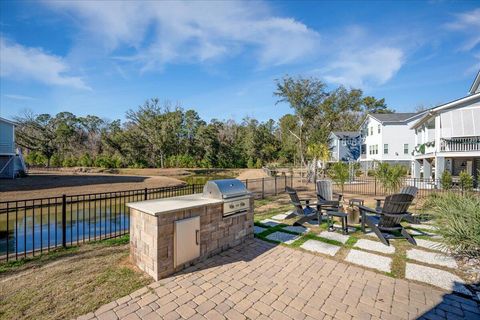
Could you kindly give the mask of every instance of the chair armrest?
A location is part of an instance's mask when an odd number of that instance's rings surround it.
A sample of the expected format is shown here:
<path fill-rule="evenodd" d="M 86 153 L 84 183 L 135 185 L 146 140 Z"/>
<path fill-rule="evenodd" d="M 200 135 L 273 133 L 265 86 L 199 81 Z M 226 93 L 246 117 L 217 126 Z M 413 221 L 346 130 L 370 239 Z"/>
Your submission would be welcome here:
<path fill-rule="evenodd" d="M 330 201 L 327 200 L 323 201 L 318 201 L 317 204 L 323 206 L 337 206 L 339 205 L 339 201 L 334 201 L 336 200 Z"/>
<path fill-rule="evenodd" d="M 375 214 L 379 213 L 374 209 L 372 209 L 368 207 L 362 205 L 358 205 L 359 210 L 363 212 L 375 213 Z"/>
<path fill-rule="evenodd" d="M 343 197 L 343 195 L 338 193 L 334 193 L 336 192 L 332 193 L 333 196 L 337 196 L 338 197 L 338 201 L 342 201 Z"/>

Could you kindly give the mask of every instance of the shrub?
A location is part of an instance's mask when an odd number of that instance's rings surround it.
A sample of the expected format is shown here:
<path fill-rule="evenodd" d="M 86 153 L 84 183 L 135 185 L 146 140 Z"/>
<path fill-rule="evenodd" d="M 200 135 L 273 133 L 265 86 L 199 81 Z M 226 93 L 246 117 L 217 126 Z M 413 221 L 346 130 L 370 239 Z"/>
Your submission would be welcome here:
<path fill-rule="evenodd" d="M 247 167 L 250 168 L 254 168 L 254 163 L 253 158 L 250 157 L 247 162 Z"/>
<path fill-rule="evenodd" d="M 259 169 L 262 168 L 262 162 L 260 158 L 257 158 L 257 160 L 255 164 L 255 168 Z"/>
<path fill-rule="evenodd" d="M 473 189 L 473 177 L 465 171 L 461 171 L 459 177 L 460 184 L 463 190 L 469 190 Z"/>
<path fill-rule="evenodd" d="M 480 209 L 480 197 L 469 194 L 464 196 L 451 192 L 443 194 L 439 194 L 429 198 L 427 202 L 435 213 L 434 221 L 438 229 L 438 233 L 442 236 L 441 240 L 444 245 L 457 255 L 469 257 L 480 257 Z"/>
<path fill-rule="evenodd" d="M 442 189 L 448 190 L 451 189 L 452 185 L 452 176 L 450 172 L 446 170 L 442 173 L 440 180 L 440 184 L 441 182 Z"/>
<path fill-rule="evenodd" d="M 32 151 L 28 153 L 25 158 L 25 162 L 29 165 L 34 166 L 42 166 L 46 165 L 47 161 L 47 160 L 41 153 L 34 151 Z"/>
<path fill-rule="evenodd" d="M 376 177 L 382 184 L 384 188 L 387 193 L 394 193 L 398 191 L 401 187 L 403 178 L 407 175 L 407 170 L 404 166 L 398 165 L 394 165 L 392 166 L 387 163 L 378 163 L 377 168 L 375 172 Z"/>
<path fill-rule="evenodd" d="M 344 185 L 349 179 L 349 167 L 347 163 L 341 162 L 336 162 L 331 165 L 328 172 L 329 172 L 329 176 L 333 181 L 341 186 L 342 193 L 343 195 L 344 189 Z"/>
<path fill-rule="evenodd" d="M 62 166 L 65 167 L 73 167 L 77 165 L 77 158 L 73 156 L 71 156 L 64 158 L 64 160 L 62 162 Z"/>
<path fill-rule="evenodd" d="M 87 152 L 86 154 L 84 154 L 78 159 L 78 163 L 80 166 L 87 167 L 92 167 L 94 162 L 93 160 Z"/>

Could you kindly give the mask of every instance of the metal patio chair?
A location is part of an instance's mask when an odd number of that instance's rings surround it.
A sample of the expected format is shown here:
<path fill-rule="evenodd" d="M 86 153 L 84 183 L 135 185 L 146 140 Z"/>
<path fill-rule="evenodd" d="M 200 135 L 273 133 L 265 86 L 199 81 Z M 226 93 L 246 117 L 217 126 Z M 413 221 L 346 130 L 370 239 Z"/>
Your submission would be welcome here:
<path fill-rule="evenodd" d="M 400 223 L 405 217 L 409 215 L 407 211 L 413 200 L 414 196 L 410 194 L 394 194 L 386 197 L 380 214 L 374 209 L 369 208 L 365 206 L 359 205 L 362 218 L 362 231 L 365 232 L 365 224 L 377 235 L 381 242 L 388 246 L 389 244 L 389 239 L 404 238 L 413 245 L 417 245 L 413 238 Z"/>
<path fill-rule="evenodd" d="M 293 224 L 297 226 L 302 226 L 304 223 L 314 219 L 316 217 L 320 223 L 321 222 L 320 217 L 320 212 L 311 206 L 317 206 L 317 203 L 311 203 L 309 199 L 301 199 L 299 198 L 296 190 L 290 187 L 286 187 L 286 191 L 290 197 L 292 203 L 295 208 L 291 214 L 285 218 L 288 219 L 295 217 L 299 217 L 299 219 Z"/>

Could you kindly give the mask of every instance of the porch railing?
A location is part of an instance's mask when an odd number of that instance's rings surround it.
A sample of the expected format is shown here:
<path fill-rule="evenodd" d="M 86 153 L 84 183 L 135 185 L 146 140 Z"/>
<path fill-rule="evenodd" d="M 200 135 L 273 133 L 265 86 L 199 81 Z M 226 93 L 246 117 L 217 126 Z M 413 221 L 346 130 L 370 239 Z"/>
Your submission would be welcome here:
<path fill-rule="evenodd" d="M 476 151 L 480 151 L 480 135 L 475 137 L 456 138 L 446 139 L 442 139 L 441 146 L 441 151 L 451 152 Z"/>

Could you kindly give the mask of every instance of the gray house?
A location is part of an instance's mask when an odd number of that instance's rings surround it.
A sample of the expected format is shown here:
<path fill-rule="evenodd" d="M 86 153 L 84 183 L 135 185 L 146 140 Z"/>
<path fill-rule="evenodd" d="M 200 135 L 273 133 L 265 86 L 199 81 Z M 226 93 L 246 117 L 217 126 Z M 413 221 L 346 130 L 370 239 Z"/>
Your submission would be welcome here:
<path fill-rule="evenodd" d="M 329 136 L 329 142 L 331 154 L 331 162 L 335 162 L 342 161 L 346 162 L 351 161 L 357 161 L 360 156 L 361 140 L 361 136 L 360 132 L 344 132 L 339 131 L 335 132 L 331 132 Z"/>
<path fill-rule="evenodd" d="M 14 160 L 16 155 L 15 148 L 15 124 L 12 122 L 3 118 L 0 118 L 0 178 L 14 178 Z"/>

